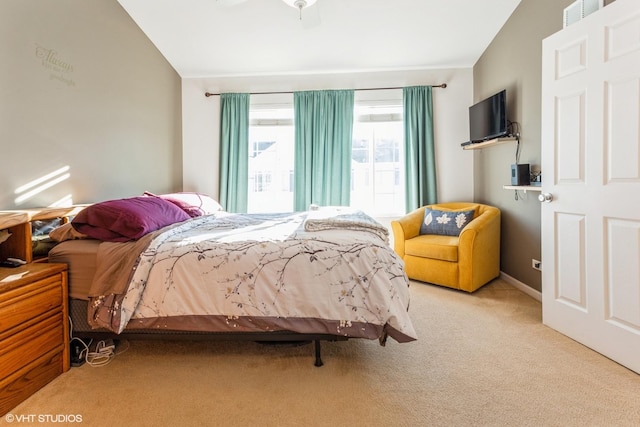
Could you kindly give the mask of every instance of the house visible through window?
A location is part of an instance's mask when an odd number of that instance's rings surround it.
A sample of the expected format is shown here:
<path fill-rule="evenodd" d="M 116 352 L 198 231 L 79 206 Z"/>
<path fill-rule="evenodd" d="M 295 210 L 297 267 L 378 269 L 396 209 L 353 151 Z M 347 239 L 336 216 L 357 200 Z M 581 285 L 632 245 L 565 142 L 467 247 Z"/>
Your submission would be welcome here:
<path fill-rule="evenodd" d="M 378 105 L 376 106 L 356 106 L 356 114 L 354 122 L 352 153 L 351 206 L 356 207 L 377 216 L 384 216 L 400 214 L 404 213 L 404 170 L 402 105 Z"/>
<path fill-rule="evenodd" d="M 402 109 L 401 100 L 381 102 L 356 103 L 352 147 L 351 190 L 351 206 L 365 211 L 373 216 L 390 216 L 404 213 L 404 170 Z M 293 102 L 288 105 L 252 104 L 250 113 L 249 156 L 248 212 L 289 212 L 293 210 L 294 146 Z"/>
<path fill-rule="evenodd" d="M 294 145 L 293 106 L 252 106 L 250 112 L 249 150 L 248 212 L 288 212 L 293 211 L 293 185 Z"/>

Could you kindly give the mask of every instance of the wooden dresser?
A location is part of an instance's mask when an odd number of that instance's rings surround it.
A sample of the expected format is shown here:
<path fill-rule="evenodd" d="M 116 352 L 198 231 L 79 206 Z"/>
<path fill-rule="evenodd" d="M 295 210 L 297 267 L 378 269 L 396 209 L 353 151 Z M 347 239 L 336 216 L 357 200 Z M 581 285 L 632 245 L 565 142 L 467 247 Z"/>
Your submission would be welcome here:
<path fill-rule="evenodd" d="M 31 263 L 17 268 L 0 268 L 0 416 L 5 414 L 59 375 L 68 370 L 70 365 L 69 352 L 70 348 L 69 341 L 67 273 L 65 264 Z M 9 276 L 27 272 L 23 276 L 6 281 L 1 281 Z"/>

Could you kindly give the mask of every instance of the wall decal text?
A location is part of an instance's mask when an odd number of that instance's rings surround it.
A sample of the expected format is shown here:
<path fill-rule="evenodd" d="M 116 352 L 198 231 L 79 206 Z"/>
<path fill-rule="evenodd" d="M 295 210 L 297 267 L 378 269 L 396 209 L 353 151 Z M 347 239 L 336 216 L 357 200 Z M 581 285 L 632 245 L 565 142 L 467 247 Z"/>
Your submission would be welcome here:
<path fill-rule="evenodd" d="M 75 81 L 68 75 L 74 72 L 74 66 L 69 62 L 61 59 L 57 51 L 53 49 L 42 46 L 43 45 L 36 44 L 35 55 L 40 61 L 42 67 L 50 71 L 50 79 L 59 81 L 66 84 L 68 86 L 75 86 Z"/>

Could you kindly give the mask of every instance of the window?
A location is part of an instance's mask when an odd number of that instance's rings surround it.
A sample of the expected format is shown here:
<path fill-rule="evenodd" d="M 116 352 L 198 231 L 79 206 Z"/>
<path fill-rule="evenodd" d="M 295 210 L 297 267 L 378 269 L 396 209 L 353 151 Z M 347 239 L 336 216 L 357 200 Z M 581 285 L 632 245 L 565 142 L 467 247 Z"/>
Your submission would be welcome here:
<path fill-rule="evenodd" d="M 357 106 L 354 124 L 354 132 L 352 152 L 351 205 L 377 216 L 381 216 L 403 214 L 405 205 L 402 105 L 396 105 Z"/>
<path fill-rule="evenodd" d="M 247 212 L 286 212 L 293 211 L 293 175 L 294 153 L 293 110 L 292 105 L 285 106 L 271 105 L 252 105 L 250 112 L 249 145 L 249 166 L 248 203 Z"/>
<path fill-rule="evenodd" d="M 254 158 L 265 151 L 277 142 L 275 141 L 263 141 L 258 140 L 254 141 L 251 141 L 251 147 L 249 151 L 249 157 Z"/>
<path fill-rule="evenodd" d="M 271 172 L 269 171 L 265 172 L 261 171 L 257 171 L 253 174 L 254 190 L 255 193 L 262 193 L 271 191 Z"/>
<path fill-rule="evenodd" d="M 352 147 L 351 192 L 351 206 L 365 211 L 374 216 L 390 216 L 403 214 L 405 209 L 402 105 L 401 98 L 388 101 L 356 101 Z M 293 100 L 270 104 L 254 102 L 257 97 L 253 97 L 250 113 L 249 155 L 248 212 L 293 212 L 294 167 L 294 151 Z"/>

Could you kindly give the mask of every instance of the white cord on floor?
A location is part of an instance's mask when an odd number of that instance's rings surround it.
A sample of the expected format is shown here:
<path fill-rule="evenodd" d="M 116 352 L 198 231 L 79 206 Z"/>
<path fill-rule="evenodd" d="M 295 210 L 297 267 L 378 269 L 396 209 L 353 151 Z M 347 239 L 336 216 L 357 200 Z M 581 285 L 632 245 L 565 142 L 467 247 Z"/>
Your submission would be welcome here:
<path fill-rule="evenodd" d="M 91 352 L 87 352 L 86 361 L 90 366 L 94 367 L 103 366 L 111 362 L 111 361 L 115 356 L 115 345 L 111 339 L 109 346 L 105 340 L 101 340 L 96 343 L 95 351 Z"/>
<path fill-rule="evenodd" d="M 104 366 L 109 363 L 118 354 L 120 354 L 129 349 L 129 344 L 125 339 L 121 343 L 126 343 L 126 347 L 120 351 L 116 352 L 116 346 L 113 340 L 101 340 L 96 343 L 94 351 L 89 351 L 94 340 L 91 340 L 87 343 L 80 338 L 73 336 L 73 322 L 69 316 L 70 328 L 70 342 L 77 341 L 82 345 L 83 349 L 80 353 L 80 360 L 84 359 L 89 366 L 96 367 Z"/>

